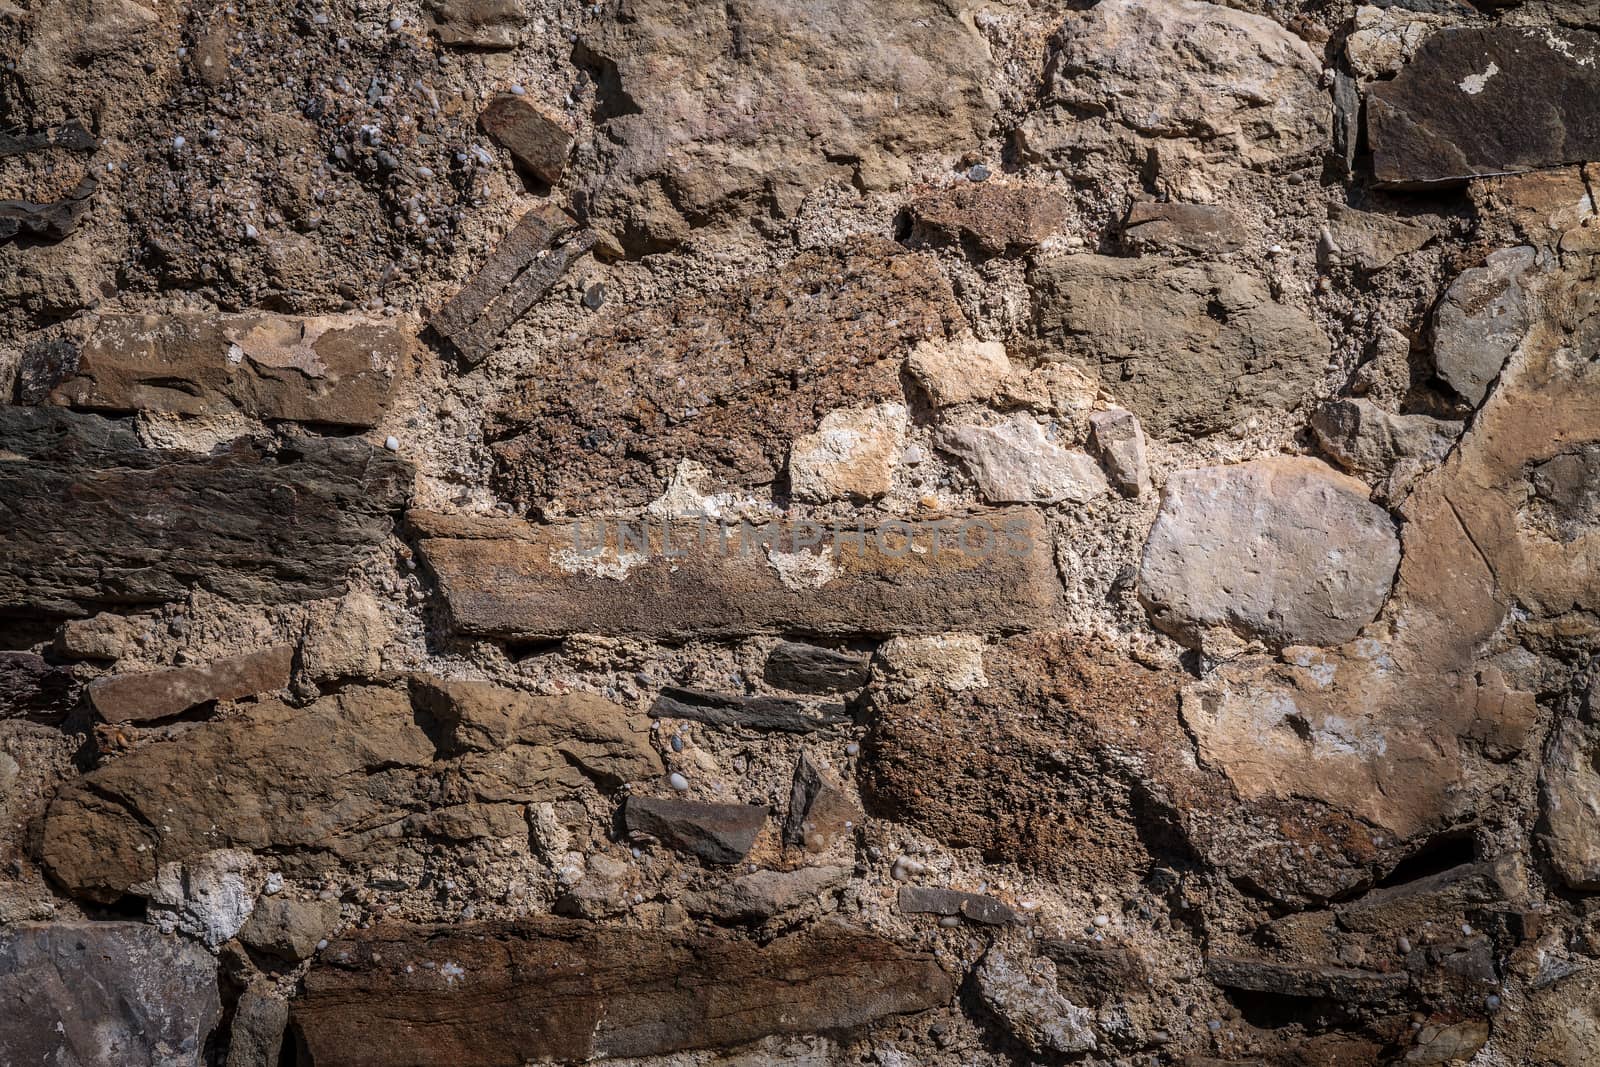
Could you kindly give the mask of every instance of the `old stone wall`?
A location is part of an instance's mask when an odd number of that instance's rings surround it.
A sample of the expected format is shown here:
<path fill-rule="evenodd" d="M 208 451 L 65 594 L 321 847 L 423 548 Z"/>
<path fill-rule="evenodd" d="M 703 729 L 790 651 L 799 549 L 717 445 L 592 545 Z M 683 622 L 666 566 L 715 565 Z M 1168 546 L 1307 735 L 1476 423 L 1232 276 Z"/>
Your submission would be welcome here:
<path fill-rule="evenodd" d="M 493 1067 L 601 1061 L 642 1067 L 1118 1065 L 1594 1067 L 1600 1052 L 1600 9 L 1586 0 L 728 0 L 13 0 L 0 16 L 0 1067 Z"/>

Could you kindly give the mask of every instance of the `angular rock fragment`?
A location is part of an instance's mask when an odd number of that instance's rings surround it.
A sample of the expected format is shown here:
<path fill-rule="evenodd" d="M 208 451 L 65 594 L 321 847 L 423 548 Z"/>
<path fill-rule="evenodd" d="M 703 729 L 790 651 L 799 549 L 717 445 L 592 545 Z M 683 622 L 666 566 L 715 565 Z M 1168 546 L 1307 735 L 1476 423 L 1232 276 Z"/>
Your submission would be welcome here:
<path fill-rule="evenodd" d="M 1465 909 L 1516 903 L 1527 894 L 1529 888 L 1526 867 L 1517 855 L 1507 855 L 1491 860 L 1461 865 L 1425 877 L 1373 890 L 1354 900 L 1336 908 L 1339 925 L 1344 929 L 1365 932 L 1388 930 L 1403 933 Z"/>
<path fill-rule="evenodd" d="M 1328 999 L 1347 1004 L 1380 1003 L 1402 995 L 1410 988 L 1410 977 L 1404 972 L 1390 973 L 1333 966 L 1275 963 L 1270 961 L 1211 955 L 1206 960 L 1206 974 L 1214 982 L 1223 987 L 1295 997 Z"/>
<path fill-rule="evenodd" d="M 840 866 L 803 867 L 792 871 L 758 871 L 743 875 L 713 889 L 685 893 L 682 904 L 692 914 L 714 916 L 719 922 L 749 924 L 760 923 L 816 902 L 821 895 L 835 890 L 849 880 L 852 868 Z"/>
<path fill-rule="evenodd" d="M 75 659 L 99 660 L 114 662 L 122 657 L 132 636 L 133 624 L 125 617 L 108 613 L 101 613 L 85 619 L 70 619 L 64 622 L 57 632 L 54 643 L 55 651 L 62 656 Z"/>
<path fill-rule="evenodd" d="M 712 932 L 636 931 L 598 927 L 579 921 L 543 920 L 512 926 L 415 927 L 391 921 L 329 946 L 305 980 L 306 993 L 294 1003 L 292 1023 L 314 1061 L 356 1067 L 440 1067 L 653 1056 L 686 1049 L 735 1047 L 767 1035 L 850 1030 L 879 1018 L 943 1005 L 954 993 L 954 982 L 929 955 L 902 948 L 873 934 L 827 923 L 762 945 Z"/>
<path fill-rule="evenodd" d="M 1600 159 L 1600 130 L 1594 122 L 1593 100 L 1600 91 L 1600 36 L 1587 32 L 1545 27 L 1496 26 L 1446 28 L 1430 37 L 1394 79 L 1372 85 L 1367 94 L 1367 136 L 1374 156 L 1374 172 L 1378 182 L 1406 186 L 1462 179 Z"/>
<path fill-rule="evenodd" d="M 1331 263 L 1348 263 L 1368 272 L 1382 270 L 1399 257 L 1422 247 L 1435 237 L 1433 230 L 1425 226 L 1373 212 L 1362 211 L 1336 203 L 1329 208 L 1329 232 L 1333 246 L 1326 251 L 1324 259 Z"/>
<path fill-rule="evenodd" d="M 985 1005 L 999 1017 L 1013 1036 L 1037 1053 L 1074 1053 L 1095 1049 L 1098 1045 L 1093 1026 L 1093 1015 L 1086 1009 L 1075 1005 L 1058 991 L 1056 963 L 1046 957 L 1027 959 L 998 944 L 988 950 L 974 973 L 978 991 Z"/>
<path fill-rule="evenodd" d="M 988 925 L 1003 925 L 1013 919 L 1013 911 L 1002 902 L 990 896 L 932 887 L 905 886 L 900 889 L 897 902 L 899 910 L 906 914 L 931 914 L 943 916 L 962 916 L 972 921 Z"/>
<path fill-rule="evenodd" d="M 1376 615 L 1388 595 L 1400 557 L 1399 542 L 1390 515 L 1369 500 L 1365 485 L 1314 460 L 1283 457 L 1174 473 L 1163 490 L 1161 509 L 1145 547 L 1139 578 L 1140 597 L 1157 626 L 1191 646 L 1219 647 L 1254 639 L 1272 645 L 1329 645 L 1352 639 Z"/>
<path fill-rule="evenodd" d="M 102 722 L 149 722 L 177 715 L 203 704 L 238 699 L 285 688 L 289 684 L 294 648 L 287 645 L 214 661 L 202 667 L 178 667 L 157 671 L 112 675 L 95 680 L 88 688 L 89 702 Z"/>
<path fill-rule="evenodd" d="M 870 653 L 845 651 L 794 642 L 781 642 L 768 656 L 763 676 L 767 684 L 793 692 L 816 694 L 837 694 L 862 688 L 870 677 Z"/>
<path fill-rule="evenodd" d="M 196 938 L 213 950 L 236 935 L 250 916 L 260 885 L 256 863 L 251 853 L 235 849 L 216 849 L 178 862 L 162 863 L 149 885 L 140 887 L 148 896 L 148 919 L 165 932 L 180 931 Z"/>
<path fill-rule="evenodd" d="M 844 705 L 835 703 L 822 704 L 778 697 L 744 696 L 670 687 L 663 690 L 651 707 L 650 715 L 655 718 L 687 719 L 713 725 L 792 733 L 808 733 L 831 726 L 854 721 Z"/>
<path fill-rule="evenodd" d="M 1523 509 L 1523 514 L 1554 540 L 1564 544 L 1577 544 L 1596 527 L 1600 509 L 1600 446 L 1591 445 L 1562 453 L 1534 466 L 1528 474 L 1534 496 Z"/>
<path fill-rule="evenodd" d="M 527 211 L 508 235 L 498 243 L 478 273 L 428 321 L 436 335 L 447 341 L 468 364 L 477 365 L 491 354 L 500 335 L 544 296 L 575 260 L 589 250 L 598 238 L 591 230 L 576 230 L 571 218 L 553 207 L 541 206 Z"/>
<path fill-rule="evenodd" d="M 1128 259 L 1091 255 L 1069 255 L 1045 261 L 1032 273 L 1037 325 L 1041 335 L 1062 346 L 1063 355 L 1097 373 L 1104 388 L 1139 417 L 1146 431 L 1164 437 L 1172 435 L 1206 436 L 1258 414 L 1292 408 L 1315 389 L 1327 363 L 1329 340 L 1302 309 L 1273 300 L 1263 280 L 1223 263 L 1176 265 L 1154 258 Z"/>
<path fill-rule="evenodd" d="M 1015 254 L 1037 247 L 1067 223 L 1067 201 L 1056 192 L 1043 188 L 990 181 L 979 183 L 962 183 L 952 188 L 916 198 L 909 207 L 912 240 L 920 244 L 969 246 L 984 256 Z"/>
<path fill-rule="evenodd" d="M 1589 725 L 1569 721 L 1562 723 L 1548 749 L 1542 773 L 1543 838 L 1556 873 L 1569 888 L 1585 891 L 1600 891 L 1600 812 L 1595 807 L 1600 794 L 1600 731 Z"/>
<path fill-rule="evenodd" d="M 797 499 L 816 502 L 871 499 L 885 495 L 891 487 L 893 469 L 907 425 L 907 409 L 901 404 L 884 404 L 866 409 L 843 409 L 826 414 L 816 432 L 795 439 L 788 461 L 791 494 Z"/>
<path fill-rule="evenodd" d="M 994 425 L 960 425 L 941 430 L 937 442 L 941 449 L 959 457 L 970 471 L 984 500 L 995 504 L 1022 503 L 1053 504 L 1064 502 L 1084 503 L 1103 494 L 1108 487 L 1100 467 L 1086 453 L 1061 447 L 1050 440 L 1037 420 L 1020 413 Z"/>
<path fill-rule="evenodd" d="M 252 950 L 291 963 L 296 963 L 311 956 L 319 942 L 332 933 L 339 920 L 339 905 L 337 901 L 303 901 L 280 897 L 263 896 L 255 903 L 253 911 L 238 933 L 239 939 Z"/>
<path fill-rule="evenodd" d="M 633 796 L 629 798 L 624 808 L 623 821 L 627 832 L 637 839 L 654 839 L 674 850 L 692 855 L 709 864 L 727 865 L 740 862 L 750 850 L 766 821 L 767 809 L 764 805 L 707 803 L 681 800 L 657 799 Z"/>
<path fill-rule="evenodd" d="M 353 316 L 294 317 L 268 314 L 227 315 L 214 313 L 178 312 L 164 315 L 110 314 L 101 317 L 77 357 L 75 369 L 50 392 L 51 402 L 80 409 L 116 412 L 143 410 L 190 415 L 214 415 L 238 411 L 254 417 L 363 428 L 381 421 L 397 382 L 415 358 L 410 337 L 396 322 Z"/>
<path fill-rule="evenodd" d="M 998 342 L 980 342 L 970 338 L 956 338 L 949 340 L 924 341 L 914 348 L 907 360 L 907 369 L 937 407 L 990 398 L 1013 371 L 1003 343 Z"/>
<path fill-rule="evenodd" d="M 289 1016 L 289 1003 L 273 989 L 270 982 L 259 980 L 250 984 L 240 995 L 235 1009 L 224 1067 L 278 1067 Z"/>
<path fill-rule="evenodd" d="M 352 568 L 388 535 L 410 488 L 411 466 L 362 440 L 297 437 L 275 450 L 248 440 L 210 456 L 144 448 L 128 425 L 51 408 L 0 408 L 0 538 L 8 547 L 0 559 L 0 612 L 45 612 L 79 616 L 108 605 L 144 605 L 182 599 L 193 585 L 232 599 L 270 603 L 339 595 Z"/>
<path fill-rule="evenodd" d="M 1540 248 L 1557 248 L 1564 252 L 1592 252 L 1600 249 L 1600 212 L 1589 190 L 1600 178 L 1600 171 L 1592 163 L 1581 167 L 1565 167 L 1475 180 L 1470 187 L 1477 216 L 1487 219 L 1504 219 L 1511 224 L 1517 239 Z"/>
<path fill-rule="evenodd" d="M 553 185 L 559 182 L 573 143 L 572 134 L 555 118 L 521 95 L 503 94 L 492 99 L 480 117 L 481 126 L 497 142 L 510 151 L 516 161 L 545 183 Z"/>
<path fill-rule="evenodd" d="M 848 835 L 852 827 L 861 821 L 861 809 L 854 796 L 846 790 L 832 770 L 803 751 L 796 763 L 782 835 L 786 844 L 802 847 L 811 852 L 823 852 Z"/>
<path fill-rule="evenodd" d="M 1348 471 L 1382 477 L 1390 495 L 1405 491 L 1423 472 L 1442 462 L 1462 430 L 1462 424 L 1437 419 L 1424 415 L 1393 415 L 1366 399 L 1344 399 L 1327 402 L 1311 419 L 1310 425 L 1323 449 Z"/>
<path fill-rule="evenodd" d="M 45 402 L 54 388 L 76 371 L 80 353 L 79 346 L 66 338 L 33 341 L 23 347 L 18 376 L 17 401 L 22 404 L 37 404 Z"/>
<path fill-rule="evenodd" d="M 1531 325 L 1531 310 L 1525 284 L 1538 259 L 1534 249 L 1526 246 L 1491 253 L 1483 267 L 1464 270 L 1448 288 L 1433 314 L 1433 350 L 1435 370 L 1463 399 L 1474 406 L 1480 404 L 1510 355 L 1523 340 Z"/>
<path fill-rule="evenodd" d="M 1150 488 L 1150 475 L 1143 432 L 1136 416 L 1124 409 L 1114 408 L 1090 415 L 1092 442 L 1111 481 L 1124 496 L 1139 497 Z"/>
<path fill-rule="evenodd" d="M 1177 251 L 1209 256 L 1236 251 L 1243 247 L 1245 228 L 1243 220 L 1227 208 L 1215 205 L 1178 202 L 1134 201 L 1122 226 L 1121 239 L 1124 246 L 1135 251 Z"/>
<path fill-rule="evenodd" d="M 507 49 L 515 47 L 520 37 L 520 30 L 526 19 L 521 0 L 427 0 L 424 6 L 428 14 L 433 33 L 447 46 L 489 49 Z"/>
<path fill-rule="evenodd" d="M 997 102 L 989 87 L 989 45 L 968 19 L 934 0 L 891 0 L 864 9 L 809 5 L 800 16 L 777 0 L 743 0 L 733 9 L 680 5 L 664 0 L 634 3 L 626 20 L 601 20 L 584 32 L 577 55 L 602 87 L 599 172 L 592 177 L 596 215 L 608 217 L 626 246 L 641 252 L 672 246 L 694 228 L 759 213 L 789 218 L 815 189 L 833 184 L 886 190 L 909 180 L 909 160 L 922 153 L 959 153 L 982 139 Z"/>
<path fill-rule="evenodd" d="M 11 199 L 0 200 L 0 242 L 11 240 L 19 235 L 58 241 L 71 234 L 88 212 L 93 194 L 99 185 L 93 177 L 86 177 L 59 199 L 45 202 Z"/>
<path fill-rule="evenodd" d="M 943 532 L 896 522 L 862 533 L 847 525 L 835 536 L 827 527 L 798 524 L 725 529 L 688 523 L 671 526 L 670 545 L 658 526 L 639 533 L 640 544 L 622 544 L 609 532 L 602 552 L 591 525 L 535 526 L 514 520 L 482 521 L 413 514 L 423 558 L 437 579 L 454 628 L 461 633 L 519 639 L 582 633 L 712 637 L 777 632 L 839 635 L 1028 629 L 1046 625 L 1056 614 L 1058 584 L 1045 526 L 1036 511 L 1002 511 L 951 522 Z"/>
<path fill-rule="evenodd" d="M 506 496 L 522 501 L 584 511 L 648 503 L 662 491 L 661 468 L 692 458 L 719 482 L 745 487 L 772 483 L 784 466 L 793 439 L 812 432 L 829 412 L 900 401 L 899 361 L 919 341 L 949 337 L 964 320 L 932 256 L 909 253 L 891 242 L 863 237 L 838 248 L 801 254 L 780 270 L 750 276 L 707 294 L 674 292 L 665 300 L 628 311 L 587 333 L 576 345 L 560 345 L 490 418 L 488 437 L 496 459 L 495 484 Z"/>
<path fill-rule="evenodd" d="M 0 718 L 25 717 L 43 721 L 58 721 L 68 715 L 76 705 L 83 687 L 82 681 L 72 669 L 49 664 L 43 657 L 28 652 L 0 652 Z"/>
<path fill-rule="evenodd" d="M 0 930 L 0 1057 L 7 1064 L 71 1064 L 77 1067 L 199 1067 L 206 1063 L 207 1040 L 222 1016 L 215 959 L 198 943 L 162 934 L 153 926 L 122 921 L 11 925 Z"/>

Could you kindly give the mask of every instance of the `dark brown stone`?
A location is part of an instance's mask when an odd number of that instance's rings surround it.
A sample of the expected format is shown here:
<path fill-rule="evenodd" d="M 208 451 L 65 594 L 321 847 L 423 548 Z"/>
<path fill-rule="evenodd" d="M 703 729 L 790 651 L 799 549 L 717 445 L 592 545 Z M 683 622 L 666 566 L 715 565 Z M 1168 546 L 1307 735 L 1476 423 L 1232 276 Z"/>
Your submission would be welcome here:
<path fill-rule="evenodd" d="M 271 603 L 340 595 L 349 573 L 392 530 L 394 517 L 410 490 L 411 466 L 362 440 L 295 437 L 276 448 L 246 439 L 211 455 L 144 448 L 129 425 L 52 408 L 0 408 L 0 505 L 0 612 L 81 615 L 106 606 L 155 604 L 184 598 L 193 585 L 239 601 Z"/>
<path fill-rule="evenodd" d="M 519 31 L 527 17 L 520 0 L 428 0 L 424 5 L 428 12 L 432 30 L 441 42 L 447 46 L 492 49 L 509 49 L 516 45 L 520 36 Z"/>
<path fill-rule="evenodd" d="M 960 184 L 953 188 L 921 196 L 910 204 L 913 240 L 934 245 L 968 245 L 984 256 L 1018 253 L 1036 247 L 1062 227 L 1067 219 L 1067 200 L 1054 191 L 1034 186 L 986 182 Z"/>
<path fill-rule="evenodd" d="M 1367 132 L 1378 182 L 1396 185 L 1421 185 L 1600 159 L 1600 37 L 1592 33 L 1548 27 L 1447 27 L 1430 38 L 1393 80 L 1373 84 L 1367 94 Z"/>
<path fill-rule="evenodd" d="M 795 642 L 783 642 L 775 647 L 769 656 L 764 669 L 764 678 L 771 685 L 793 692 L 817 694 L 843 693 L 862 688 L 867 682 L 870 672 L 870 653 L 837 650 Z"/>
<path fill-rule="evenodd" d="M 174 716 L 206 703 L 236 699 L 285 688 L 289 683 L 294 651 L 293 646 L 284 645 L 248 654 L 214 661 L 202 667 L 178 667 L 165 670 L 114 675 L 95 680 L 88 688 L 89 702 L 102 722 L 147 722 Z"/>
<path fill-rule="evenodd" d="M 57 200 L 41 203 L 16 199 L 0 200 L 0 241 L 11 240 L 19 235 L 56 240 L 63 239 L 75 230 L 89 209 L 92 196 L 98 184 L 92 177 L 86 177 L 65 196 Z"/>
<path fill-rule="evenodd" d="M 1226 988 L 1305 998 L 1330 999 L 1345 1004 L 1358 1004 L 1383 1002 L 1404 994 L 1410 986 L 1410 978 L 1405 972 L 1389 973 L 1343 967 L 1308 964 L 1290 964 L 1213 955 L 1206 960 L 1206 974 L 1214 982 Z"/>
<path fill-rule="evenodd" d="M 863 819 L 860 807 L 853 793 L 847 791 L 832 770 L 806 752 L 802 752 L 796 763 L 792 779 L 788 810 L 783 827 L 783 840 L 788 844 L 802 847 L 811 852 L 824 852 L 849 833 L 850 827 Z"/>
<path fill-rule="evenodd" d="M 52 665 L 40 656 L 25 652 L 0 652 L 0 718 L 25 717 L 45 721 L 59 721 L 72 711 L 78 700 L 83 684 L 71 668 Z"/>
<path fill-rule="evenodd" d="M 810 532 L 790 525 L 728 530 L 726 544 L 716 526 L 675 525 L 668 545 L 659 526 L 650 526 L 646 561 L 625 566 L 610 541 L 604 552 L 585 559 L 594 527 L 586 523 L 538 526 L 515 520 L 479 520 L 413 513 L 422 557 L 436 577 L 456 632 L 509 639 L 540 639 L 580 633 L 715 637 L 775 632 L 843 635 L 1014 630 L 1048 626 L 1058 615 L 1059 583 L 1044 521 L 1036 510 L 1020 509 L 974 517 L 984 528 L 970 539 L 972 553 L 963 552 L 949 529 L 934 552 L 935 530 L 921 529 L 908 550 L 905 524 L 866 532 L 863 551 L 848 526 L 834 542 L 826 527 Z M 784 554 L 809 532 L 819 533 L 827 546 L 804 547 L 837 573 L 819 587 L 786 583 L 764 546 Z"/>
<path fill-rule="evenodd" d="M 693 855 L 707 863 L 725 865 L 739 862 L 748 854 L 767 819 L 767 809 L 764 805 L 707 803 L 684 800 L 659 799 L 633 796 L 629 798 L 623 812 L 624 827 L 636 839 L 654 839 L 675 850 Z"/>
<path fill-rule="evenodd" d="M 654 1056 L 681 1050 L 737 1046 L 768 1035 L 846 1031 L 886 1016 L 942 1006 L 954 993 L 954 982 L 929 955 L 904 949 L 872 934 L 829 923 L 761 945 L 711 932 L 642 931 L 601 928 L 579 920 L 541 920 L 513 926 L 465 925 L 421 927 L 389 922 L 328 946 L 305 979 L 305 994 L 294 1003 L 291 1024 L 318 1067 L 461 1067 L 516 1067 L 524 1063 Z"/>
<path fill-rule="evenodd" d="M 556 120 L 523 96 L 505 93 L 492 99 L 480 117 L 481 126 L 494 140 L 509 150 L 517 161 L 543 182 L 553 185 L 559 181 L 573 144 L 573 135 Z"/>
<path fill-rule="evenodd" d="M 898 900 L 899 911 L 906 914 L 932 914 L 942 916 L 961 916 L 975 922 L 990 925 L 1002 925 L 1011 921 L 1013 917 L 1012 909 L 1000 901 L 986 895 L 962 892 L 943 888 L 906 886 L 899 889 Z"/>
<path fill-rule="evenodd" d="M 792 439 L 812 432 L 830 410 L 902 399 L 898 376 L 904 354 L 920 340 L 947 336 L 965 325 L 949 287 L 930 255 L 908 253 L 892 242 L 866 237 L 836 250 L 803 253 L 780 271 L 754 275 L 711 294 L 674 291 L 667 300 L 632 311 L 546 353 L 537 370 L 489 420 L 489 437 L 496 460 L 495 485 L 518 504 L 591 509 L 646 503 L 660 494 L 677 460 L 691 458 L 708 468 L 714 482 L 751 486 L 772 483 L 784 468 Z"/>
<path fill-rule="evenodd" d="M 709 693 L 700 690 L 667 688 L 658 697 L 650 709 L 651 717 L 685 719 L 717 726 L 733 726 L 765 731 L 804 733 L 852 721 L 843 704 L 817 704 L 786 698 Z"/>

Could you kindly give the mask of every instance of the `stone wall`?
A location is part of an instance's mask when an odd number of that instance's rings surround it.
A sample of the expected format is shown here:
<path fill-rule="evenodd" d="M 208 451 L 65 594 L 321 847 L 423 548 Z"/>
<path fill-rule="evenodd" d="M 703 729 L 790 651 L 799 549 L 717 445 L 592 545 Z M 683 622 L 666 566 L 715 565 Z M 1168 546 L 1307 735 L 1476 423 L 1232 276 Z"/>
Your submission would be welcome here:
<path fill-rule="evenodd" d="M 0 1063 L 114 1067 L 493 1067 L 601 1061 L 638 1067 L 1117 1065 L 1592 1067 L 1600 1058 L 1600 13 L 1586 0 L 1075 0 L 271 2 L 25 1 L 0 19 Z"/>

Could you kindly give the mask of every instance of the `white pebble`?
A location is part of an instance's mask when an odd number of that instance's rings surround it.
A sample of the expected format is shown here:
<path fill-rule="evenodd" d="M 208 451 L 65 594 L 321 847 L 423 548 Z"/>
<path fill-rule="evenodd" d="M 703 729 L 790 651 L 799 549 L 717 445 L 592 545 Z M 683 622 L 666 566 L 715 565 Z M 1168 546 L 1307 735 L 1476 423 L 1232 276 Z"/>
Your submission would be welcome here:
<path fill-rule="evenodd" d="M 850 742 L 845 747 L 846 754 L 853 757 L 860 754 L 860 744 L 856 742 Z"/>
<path fill-rule="evenodd" d="M 186 139 L 182 136 L 175 136 L 172 141 L 174 149 L 182 149 L 186 143 Z"/>
<path fill-rule="evenodd" d="M 689 789 L 689 782 L 685 776 L 678 772 L 673 772 L 668 779 L 670 785 L 675 791 L 684 792 Z"/>
<path fill-rule="evenodd" d="M 392 436 L 388 436 L 385 440 L 384 445 L 386 449 L 392 452 L 399 451 L 400 443 L 396 437 Z"/>
<path fill-rule="evenodd" d="M 510 91 L 513 95 L 521 96 L 525 94 L 525 89 L 521 84 L 511 86 Z"/>
<path fill-rule="evenodd" d="M 327 939 L 320 939 L 315 946 L 319 950 L 325 950 L 328 946 L 329 943 Z"/>
<path fill-rule="evenodd" d="M 403 19 L 397 17 L 389 21 L 388 28 L 391 31 L 398 31 L 402 29 L 404 25 Z"/>
<path fill-rule="evenodd" d="M 1110 923 L 1110 916 L 1103 914 L 1095 916 L 1092 921 L 1093 925 L 1098 928 L 1102 928 L 1107 927 Z"/>

